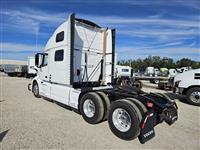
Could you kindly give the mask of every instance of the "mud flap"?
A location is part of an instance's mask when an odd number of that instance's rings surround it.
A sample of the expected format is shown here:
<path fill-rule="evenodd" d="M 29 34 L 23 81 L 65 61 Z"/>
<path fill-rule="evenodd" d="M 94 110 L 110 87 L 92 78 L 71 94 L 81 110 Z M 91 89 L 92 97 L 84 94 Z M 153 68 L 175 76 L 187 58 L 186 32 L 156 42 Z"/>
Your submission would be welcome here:
<path fill-rule="evenodd" d="M 155 115 L 153 110 L 149 110 L 146 114 L 144 118 L 144 119 L 141 124 L 141 128 L 140 135 L 139 134 L 138 138 L 141 144 L 143 144 L 148 141 L 154 137 L 155 137 L 154 124 L 155 126 L 156 120 L 156 115 Z"/>

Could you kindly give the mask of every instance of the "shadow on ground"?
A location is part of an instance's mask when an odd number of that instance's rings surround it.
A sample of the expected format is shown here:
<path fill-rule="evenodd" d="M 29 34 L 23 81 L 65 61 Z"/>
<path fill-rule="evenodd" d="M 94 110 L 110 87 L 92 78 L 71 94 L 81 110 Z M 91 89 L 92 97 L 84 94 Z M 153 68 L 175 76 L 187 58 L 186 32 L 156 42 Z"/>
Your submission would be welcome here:
<path fill-rule="evenodd" d="M 0 133 L 0 141 L 1 143 L 4 137 L 5 137 L 9 130 L 9 129 L 5 131 Z"/>
<path fill-rule="evenodd" d="M 6 100 L 2 99 L 4 100 L 0 100 L 0 102 L 4 102 Z"/>

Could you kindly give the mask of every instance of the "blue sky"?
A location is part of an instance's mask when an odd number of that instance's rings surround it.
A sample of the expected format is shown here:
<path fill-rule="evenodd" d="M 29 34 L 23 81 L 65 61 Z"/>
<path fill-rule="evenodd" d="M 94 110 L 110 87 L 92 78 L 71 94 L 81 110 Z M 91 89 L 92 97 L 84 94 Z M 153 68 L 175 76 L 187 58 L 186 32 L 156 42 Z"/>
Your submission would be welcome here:
<path fill-rule="evenodd" d="M 192 59 L 198 61 L 200 60 L 200 0 L 81 0 L 15 0 L 0 0 L 1 12 L 0 10 L 1 24 L 0 32 L 1 38 L 1 59 L 7 59 L 26 60 L 28 55 L 29 56 L 42 51 L 48 39 L 56 28 L 65 20 L 66 20 L 69 13 L 75 12 L 78 17 L 90 20 L 97 23 L 101 26 L 105 26 L 116 29 L 116 51 L 118 55 L 118 59 L 131 59 L 144 58 L 150 55 L 157 55 L 163 57 L 170 57 L 176 60 L 183 58 L 183 57 Z"/>

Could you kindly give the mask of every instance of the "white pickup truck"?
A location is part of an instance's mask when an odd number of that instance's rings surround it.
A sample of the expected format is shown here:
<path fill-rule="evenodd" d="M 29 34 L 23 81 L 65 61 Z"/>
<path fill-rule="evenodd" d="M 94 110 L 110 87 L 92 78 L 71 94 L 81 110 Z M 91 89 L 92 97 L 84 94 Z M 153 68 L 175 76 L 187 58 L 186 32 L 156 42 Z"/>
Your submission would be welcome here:
<path fill-rule="evenodd" d="M 187 101 L 191 104 L 195 105 L 200 106 L 200 69 L 195 69 L 179 74 L 177 74 L 174 79 L 174 93 L 179 93 L 177 94 L 185 95 L 187 99 Z"/>

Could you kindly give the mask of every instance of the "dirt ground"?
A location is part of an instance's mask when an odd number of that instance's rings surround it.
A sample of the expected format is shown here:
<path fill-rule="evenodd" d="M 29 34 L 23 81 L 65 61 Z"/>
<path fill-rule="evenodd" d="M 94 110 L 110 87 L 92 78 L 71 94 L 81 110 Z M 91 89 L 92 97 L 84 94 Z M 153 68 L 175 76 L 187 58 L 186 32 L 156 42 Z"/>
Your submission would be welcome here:
<path fill-rule="evenodd" d="M 13 77 L 8 77 L 2 74 L 0 76 L 0 148 L 3 149 L 122 149 L 131 149 L 129 150 L 138 149 L 200 149 L 200 108 L 195 106 L 190 105 L 184 102 L 177 100 L 179 118 L 177 122 L 171 126 L 169 126 L 165 123 L 160 124 L 155 128 L 156 134 L 155 138 L 143 145 L 136 139 L 132 141 L 125 141 L 120 139 L 113 135 L 108 126 L 107 121 L 96 125 L 91 125 L 85 122 L 79 114 L 64 108 L 54 103 L 45 100 L 41 98 L 38 99 L 34 97 L 32 93 L 27 90 L 27 85 L 31 80 L 29 79 Z M 167 92 L 150 87 L 152 85 L 146 82 L 144 83 L 148 86 L 142 90 L 149 92 Z"/>

